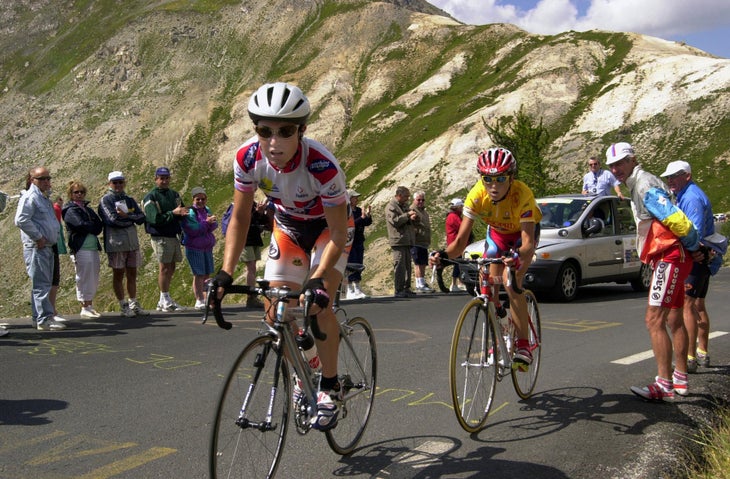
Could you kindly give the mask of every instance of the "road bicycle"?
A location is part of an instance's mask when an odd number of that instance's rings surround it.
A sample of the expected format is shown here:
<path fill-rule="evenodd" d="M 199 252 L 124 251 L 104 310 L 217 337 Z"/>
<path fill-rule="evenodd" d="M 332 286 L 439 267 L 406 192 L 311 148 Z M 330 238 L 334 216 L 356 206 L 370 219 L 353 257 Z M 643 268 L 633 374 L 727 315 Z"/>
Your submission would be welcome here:
<path fill-rule="evenodd" d="M 217 406 L 210 443 L 209 464 L 211 478 L 273 478 L 282 457 L 291 413 L 297 433 L 304 435 L 310 431 L 317 414 L 316 399 L 320 373 L 316 367 L 311 367 L 295 337 L 312 334 L 322 340 L 327 336 L 319 330 L 315 316 L 308 316 L 309 298 L 302 307 L 289 306 L 289 300 L 299 302 L 300 293 L 286 288 L 271 288 L 267 281 L 259 280 L 256 287 L 233 285 L 225 288 L 226 294 L 254 294 L 267 298 L 275 313 L 273 324 L 262 321 L 263 328 L 256 337 L 245 346 L 226 377 Z M 341 285 L 333 302 L 339 326 L 338 376 L 342 390 L 342 400 L 338 402 L 339 418 L 335 427 L 325 432 L 328 444 L 334 452 L 344 455 L 352 453 L 365 431 L 372 409 L 376 389 L 377 363 L 376 344 L 370 323 L 361 317 L 349 318 L 339 304 Z M 215 286 L 212 281 L 207 289 L 216 323 L 223 329 L 230 329 L 232 324 L 224 320 Z M 303 394 L 297 398 L 292 396 L 293 381 L 299 381 Z M 303 317 L 303 329 L 299 327 L 298 317 Z M 209 314 L 206 307 L 204 322 Z"/>
<path fill-rule="evenodd" d="M 528 313 L 529 345 L 533 360 L 525 372 L 513 362 L 514 347 L 516 339 L 515 325 L 508 308 L 508 301 L 503 306 L 498 294 L 493 294 L 493 285 L 501 283 L 502 277 L 491 277 L 488 267 L 492 264 L 505 264 L 501 258 L 480 258 L 440 260 L 478 269 L 479 294 L 468 302 L 461 311 L 456 323 L 452 339 L 449 363 L 450 388 L 454 410 L 461 427 L 472 434 L 484 428 L 494 397 L 497 382 L 510 374 L 516 392 L 521 399 L 528 399 L 534 391 L 540 367 L 541 335 L 541 324 L 537 300 L 530 290 L 522 291 L 527 301 Z M 515 285 L 514 270 L 508 266 L 510 282 Z"/>

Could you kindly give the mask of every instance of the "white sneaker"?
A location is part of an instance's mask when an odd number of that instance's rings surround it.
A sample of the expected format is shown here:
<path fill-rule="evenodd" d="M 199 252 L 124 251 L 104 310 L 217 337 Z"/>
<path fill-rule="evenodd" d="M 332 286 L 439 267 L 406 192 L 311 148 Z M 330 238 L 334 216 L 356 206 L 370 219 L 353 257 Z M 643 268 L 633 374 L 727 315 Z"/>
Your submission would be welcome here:
<path fill-rule="evenodd" d="M 166 302 L 168 301 L 159 302 L 157 306 L 157 310 L 164 312 L 183 311 L 186 309 L 180 305 L 173 300 Z"/>
<path fill-rule="evenodd" d="M 129 303 L 126 302 L 122 304 L 122 307 L 120 315 L 123 317 L 135 317 L 136 315 L 134 311 L 130 308 Z"/>
<path fill-rule="evenodd" d="M 134 312 L 135 316 L 149 316 L 150 313 L 142 308 L 138 301 L 130 301 L 129 304 L 129 309 Z"/>
<path fill-rule="evenodd" d="M 96 311 L 91 307 L 83 307 L 80 313 L 80 316 L 84 318 L 93 319 L 101 317 L 101 314 Z"/>
<path fill-rule="evenodd" d="M 337 424 L 339 412 L 338 402 L 342 400 L 342 391 L 319 391 L 317 395 L 317 415 L 313 420 L 312 427 L 317 430 L 324 431 L 334 428 Z"/>
<path fill-rule="evenodd" d="M 37 323 L 37 330 L 42 331 L 55 331 L 62 330 L 66 329 L 66 325 L 62 323 L 57 322 L 52 319 L 48 319 L 41 323 Z"/>
<path fill-rule="evenodd" d="M 64 323 L 67 322 L 67 319 L 57 315 L 53 317 L 53 320 L 60 323 Z"/>
<path fill-rule="evenodd" d="M 368 298 L 368 295 L 362 291 L 357 283 L 355 283 L 354 288 L 354 294 L 356 295 L 356 299 L 361 299 Z"/>
<path fill-rule="evenodd" d="M 205 310 L 206 304 L 205 300 L 196 300 L 194 308 L 200 311 Z"/>
<path fill-rule="evenodd" d="M 422 293 L 433 293 L 434 291 L 433 289 L 426 285 L 421 285 L 423 286 L 418 286 L 416 287 L 416 291 Z"/>

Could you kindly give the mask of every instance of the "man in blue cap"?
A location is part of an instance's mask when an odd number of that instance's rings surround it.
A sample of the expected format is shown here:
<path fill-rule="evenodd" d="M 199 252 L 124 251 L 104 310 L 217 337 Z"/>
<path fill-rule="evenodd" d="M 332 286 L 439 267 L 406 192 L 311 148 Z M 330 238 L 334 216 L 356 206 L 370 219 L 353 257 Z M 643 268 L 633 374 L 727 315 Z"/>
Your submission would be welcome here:
<path fill-rule="evenodd" d="M 167 167 L 158 167 L 155 173 L 155 187 L 143 198 L 143 207 L 146 218 L 145 229 L 150 236 L 154 253 L 159 263 L 158 284 L 160 291 L 160 298 L 156 310 L 166 312 L 180 310 L 185 309 L 172 299 L 169 293 L 171 281 L 175 271 L 177 263 L 182 261 L 182 253 L 179 238 L 182 230 L 181 223 L 188 216 L 188 208 L 184 206 L 179 193 L 169 188 L 170 172 Z"/>

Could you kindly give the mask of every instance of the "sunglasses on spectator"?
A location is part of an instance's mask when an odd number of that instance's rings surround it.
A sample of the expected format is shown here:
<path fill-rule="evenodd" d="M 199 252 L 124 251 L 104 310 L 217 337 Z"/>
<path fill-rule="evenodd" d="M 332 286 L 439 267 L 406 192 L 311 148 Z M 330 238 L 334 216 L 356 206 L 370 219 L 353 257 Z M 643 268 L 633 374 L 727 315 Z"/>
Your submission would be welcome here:
<path fill-rule="evenodd" d="M 115 185 L 124 184 L 125 182 L 125 180 L 114 180 L 110 182 Z"/>
<path fill-rule="evenodd" d="M 33 179 L 40 181 L 48 181 L 52 179 L 52 177 L 50 176 L 42 176 L 38 177 L 33 177 Z"/>
<path fill-rule="evenodd" d="M 505 175 L 497 176 L 482 175 L 482 179 L 485 183 L 489 184 L 493 182 L 502 183 L 506 183 L 509 178 L 510 177 Z"/>
<path fill-rule="evenodd" d="M 76 191 L 71 192 L 74 194 L 86 194 L 86 191 L 80 190 Z"/>
<path fill-rule="evenodd" d="M 290 138 L 299 131 L 299 125 L 287 125 L 282 127 L 277 130 L 275 130 L 267 126 L 256 126 L 255 130 L 257 134 L 260 138 L 269 139 L 275 135 L 280 138 Z"/>

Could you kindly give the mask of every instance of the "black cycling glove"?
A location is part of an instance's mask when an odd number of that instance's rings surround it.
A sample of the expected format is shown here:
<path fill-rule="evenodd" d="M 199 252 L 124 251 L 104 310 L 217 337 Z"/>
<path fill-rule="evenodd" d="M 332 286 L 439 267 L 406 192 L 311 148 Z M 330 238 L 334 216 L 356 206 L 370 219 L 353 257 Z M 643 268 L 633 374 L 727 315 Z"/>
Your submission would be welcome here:
<path fill-rule="evenodd" d="M 318 306 L 323 309 L 329 306 L 330 298 L 325 288 L 324 283 L 322 278 L 311 278 L 303 285 L 303 290 L 305 294 L 308 290 L 312 292 L 312 302 Z"/>
<path fill-rule="evenodd" d="M 223 270 L 219 270 L 219 271 L 216 275 L 213 280 L 216 287 L 221 287 L 225 289 L 233 284 L 233 277 Z"/>

